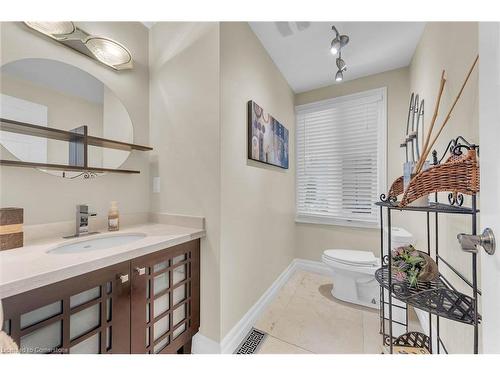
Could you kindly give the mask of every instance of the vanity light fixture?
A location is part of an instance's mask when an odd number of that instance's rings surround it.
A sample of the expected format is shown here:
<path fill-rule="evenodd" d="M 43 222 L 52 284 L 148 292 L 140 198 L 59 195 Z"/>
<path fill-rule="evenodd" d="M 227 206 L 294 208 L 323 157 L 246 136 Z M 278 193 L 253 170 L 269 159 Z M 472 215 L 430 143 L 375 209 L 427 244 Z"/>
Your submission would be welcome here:
<path fill-rule="evenodd" d="M 335 38 L 331 41 L 330 52 L 334 55 L 339 55 L 336 59 L 336 64 L 338 69 L 335 78 L 335 82 L 339 82 L 343 80 L 343 74 L 347 69 L 346 62 L 341 58 L 342 48 L 348 44 L 350 38 L 346 35 L 340 35 L 336 27 L 332 25 L 332 29 L 335 33 Z"/>
<path fill-rule="evenodd" d="M 94 59 L 111 68 L 117 70 L 131 69 L 133 65 L 131 54 L 127 48 L 121 44 L 111 39 L 100 36 L 94 36 L 75 26 L 73 22 L 69 21 L 61 22 L 36 22 L 26 21 L 25 24 L 30 28 L 45 35 L 74 50 Z"/>

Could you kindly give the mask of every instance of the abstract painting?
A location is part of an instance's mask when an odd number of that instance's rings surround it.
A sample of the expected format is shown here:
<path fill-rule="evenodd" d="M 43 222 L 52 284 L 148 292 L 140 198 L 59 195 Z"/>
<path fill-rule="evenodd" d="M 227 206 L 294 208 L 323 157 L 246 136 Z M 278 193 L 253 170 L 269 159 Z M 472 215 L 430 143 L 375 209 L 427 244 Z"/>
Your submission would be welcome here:
<path fill-rule="evenodd" d="M 261 107 L 253 101 L 249 101 L 247 106 L 248 114 L 248 158 L 254 160 L 286 169 L 289 167 L 289 133 L 288 129 L 268 113 L 265 113 Z"/>

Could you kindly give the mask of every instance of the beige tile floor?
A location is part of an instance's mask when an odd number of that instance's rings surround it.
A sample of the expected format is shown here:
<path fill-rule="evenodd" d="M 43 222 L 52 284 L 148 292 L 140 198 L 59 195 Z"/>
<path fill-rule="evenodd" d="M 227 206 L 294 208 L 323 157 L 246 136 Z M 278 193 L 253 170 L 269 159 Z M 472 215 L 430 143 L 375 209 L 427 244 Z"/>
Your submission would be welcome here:
<path fill-rule="evenodd" d="M 258 350 L 258 354 L 310 354 L 314 353 L 329 354 L 377 354 L 381 352 L 381 336 L 379 332 L 379 319 L 378 310 L 363 307 L 343 302 L 336 299 L 331 295 L 332 279 L 323 275 L 301 271 L 297 271 L 282 288 L 276 297 L 257 321 L 254 327 L 269 334 Z"/>

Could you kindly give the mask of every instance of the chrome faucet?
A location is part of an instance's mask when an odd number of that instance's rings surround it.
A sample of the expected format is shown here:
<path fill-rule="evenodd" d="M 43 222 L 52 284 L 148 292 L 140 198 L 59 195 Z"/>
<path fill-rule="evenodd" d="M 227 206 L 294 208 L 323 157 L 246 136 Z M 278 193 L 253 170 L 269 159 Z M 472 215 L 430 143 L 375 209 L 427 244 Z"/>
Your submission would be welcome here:
<path fill-rule="evenodd" d="M 89 217 L 98 215 L 97 214 L 89 211 L 88 205 L 82 204 L 76 205 L 76 227 L 75 234 L 70 236 L 64 237 L 67 238 L 78 237 L 86 235 L 94 234 L 99 232 L 89 232 Z"/>

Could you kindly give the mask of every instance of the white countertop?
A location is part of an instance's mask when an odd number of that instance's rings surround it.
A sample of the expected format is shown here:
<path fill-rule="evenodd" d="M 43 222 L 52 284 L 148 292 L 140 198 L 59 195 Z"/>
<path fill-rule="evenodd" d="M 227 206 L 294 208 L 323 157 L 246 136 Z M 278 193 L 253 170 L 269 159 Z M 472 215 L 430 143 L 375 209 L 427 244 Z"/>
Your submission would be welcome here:
<path fill-rule="evenodd" d="M 0 299 L 14 295 L 115 264 L 196 239 L 200 238 L 205 236 L 205 229 L 153 223 L 128 227 L 117 232 L 106 232 L 74 239 L 65 239 L 61 238 L 47 239 L 34 244 L 15 249 L 0 252 Z M 125 233 L 139 233 L 147 235 L 136 241 L 123 245 L 112 247 L 107 249 L 67 254 L 46 253 L 50 250 L 62 244 Z"/>

